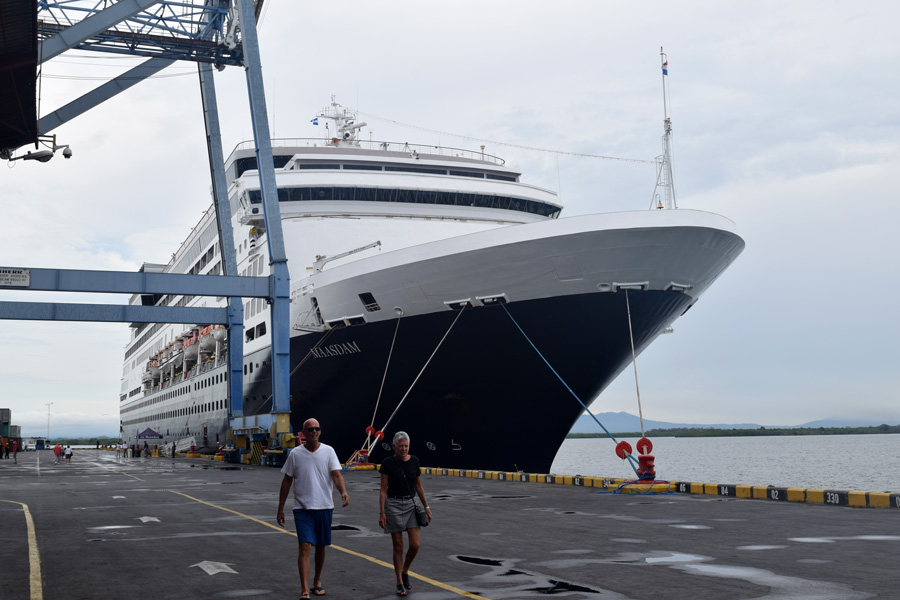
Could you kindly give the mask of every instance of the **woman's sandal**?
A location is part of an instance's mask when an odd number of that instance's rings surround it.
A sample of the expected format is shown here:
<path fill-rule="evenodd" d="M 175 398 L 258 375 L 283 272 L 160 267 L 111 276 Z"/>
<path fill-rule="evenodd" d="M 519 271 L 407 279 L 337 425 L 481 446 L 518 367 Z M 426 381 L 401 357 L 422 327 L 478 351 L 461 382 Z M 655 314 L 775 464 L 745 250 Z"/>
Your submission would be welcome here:
<path fill-rule="evenodd" d="M 406 589 L 405 589 L 403 584 L 397 584 L 397 590 L 396 594 L 399 596 L 406 596 L 407 594 Z"/>
<path fill-rule="evenodd" d="M 403 573 L 402 572 L 401 577 L 403 584 L 407 590 L 411 590 L 411 584 L 410 580 L 409 575 L 408 573 Z"/>

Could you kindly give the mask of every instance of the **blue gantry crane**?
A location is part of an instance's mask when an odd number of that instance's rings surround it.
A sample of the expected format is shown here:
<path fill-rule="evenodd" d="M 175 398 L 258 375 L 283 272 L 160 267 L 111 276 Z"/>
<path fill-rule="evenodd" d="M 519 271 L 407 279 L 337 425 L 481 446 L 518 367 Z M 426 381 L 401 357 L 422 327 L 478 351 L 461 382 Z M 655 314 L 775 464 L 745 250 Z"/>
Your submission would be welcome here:
<path fill-rule="evenodd" d="M 167 294 L 228 297 L 228 308 L 206 308 L 17 302 L 0 302 L 0 319 L 188 323 L 225 324 L 228 329 L 228 399 L 230 424 L 235 430 L 246 427 L 243 411 L 243 298 L 266 298 L 271 305 L 273 357 L 272 366 L 273 397 L 272 414 L 255 416 L 256 426 L 275 427 L 276 434 L 289 432 L 289 279 L 278 203 L 256 25 L 264 0 L 185 0 L 179 1 L 137 0 L 0 0 L 0 43 L 0 159 L 49 161 L 60 149 L 65 157 L 72 156 L 68 145 L 58 144 L 53 130 L 179 60 L 198 63 L 213 192 L 223 266 L 222 276 L 158 273 L 31 269 L 20 266 L 3 267 L 8 276 L 0 277 L 1 289 L 112 293 Z M 213 71 L 237 66 L 245 68 L 261 187 L 262 202 L 272 274 L 268 277 L 239 277 L 237 272 Z M 71 49 L 146 57 L 143 63 L 44 116 L 36 115 L 35 75 L 39 65 Z M 35 151 L 22 151 L 33 143 Z"/>

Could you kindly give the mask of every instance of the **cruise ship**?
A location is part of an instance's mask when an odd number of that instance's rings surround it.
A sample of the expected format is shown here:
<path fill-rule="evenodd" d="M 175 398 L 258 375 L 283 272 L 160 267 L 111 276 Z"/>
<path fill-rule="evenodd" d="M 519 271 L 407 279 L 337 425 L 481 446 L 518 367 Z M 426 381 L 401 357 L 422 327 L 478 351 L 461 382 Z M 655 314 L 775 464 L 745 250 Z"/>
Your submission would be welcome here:
<path fill-rule="evenodd" d="M 327 132 L 321 139 L 272 140 L 279 206 L 291 282 L 290 367 L 291 426 L 298 433 L 304 420 L 314 416 L 323 426 L 322 441 L 335 447 L 342 462 L 366 453 L 373 463 L 391 453 L 389 442 L 396 430 L 407 431 L 423 466 L 547 473 L 558 449 L 576 419 L 633 358 L 685 313 L 743 250 L 744 243 L 730 219 L 707 212 L 667 208 L 563 217 L 556 193 L 529 184 L 500 158 L 478 151 L 361 139 L 357 115 L 333 102 L 317 116 Z M 170 324 L 134 324 L 126 351 L 120 398 L 123 437 L 132 440 L 148 427 L 162 435 L 163 443 L 212 450 L 226 443 L 230 413 L 226 385 L 226 329 L 199 323 L 192 327 Z M 254 144 L 242 143 L 225 162 L 239 275 L 266 276 L 270 271 Z M 271 314 L 264 298 L 244 301 L 243 415 L 271 412 Z M 222 273 L 215 214 L 211 207 L 167 264 L 144 263 L 142 271 L 215 275 Z M 227 298 L 135 295 L 131 303 L 167 306 L 226 306 Z"/>

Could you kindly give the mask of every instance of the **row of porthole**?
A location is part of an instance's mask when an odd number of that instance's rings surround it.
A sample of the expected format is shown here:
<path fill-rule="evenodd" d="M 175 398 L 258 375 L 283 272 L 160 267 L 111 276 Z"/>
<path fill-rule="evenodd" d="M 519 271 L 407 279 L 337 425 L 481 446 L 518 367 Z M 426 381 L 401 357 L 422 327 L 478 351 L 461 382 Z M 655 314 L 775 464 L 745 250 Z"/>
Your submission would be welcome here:
<path fill-rule="evenodd" d="M 226 373 L 222 373 L 211 377 L 209 377 L 195 383 L 194 386 L 194 391 L 207 388 L 206 387 L 226 381 Z"/>
<path fill-rule="evenodd" d="M 130 425 L 146 423 L 163 419 L 174 418 L 191 414 L 198 414 L 202 412 L 208 412 L 225 408 L 225 400 L 219 400 L 204 404 L 168 411 L 138 419 L 123 421 L 123 425 Z"/>

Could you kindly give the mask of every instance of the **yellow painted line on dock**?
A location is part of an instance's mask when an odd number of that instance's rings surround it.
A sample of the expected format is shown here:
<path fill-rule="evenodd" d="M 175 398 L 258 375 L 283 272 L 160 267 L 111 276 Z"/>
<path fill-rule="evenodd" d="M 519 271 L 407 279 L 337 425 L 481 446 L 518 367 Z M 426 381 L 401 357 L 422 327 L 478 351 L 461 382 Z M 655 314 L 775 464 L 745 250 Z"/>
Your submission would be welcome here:
<path fill-rule="evenodd" d="M 144 480 L 138 477 L 127 473 L 122 473 L 125 475 L 133 478 L 139 481 L 144 481 Z"/>
<path fill-rule="evenodd" d="M 40 559 L 33 520 L 27 505 L 23 503 L 6 500 L 0 500 L 1 501 L 20 505 L 23 509 L 26 522 L 29 552 L 30 586 L 30 600 L 43 600 L 42 580 Z"/>
<path fill-rule="evenodd" d="M 172 493 L 182 496 L 196 502 L 239 516 L 270 528 L 282 533 L 296 537 L 296 533 L 231 509 L 220 506 L 174 490 L 166 490 Z M 470 593 L 450 585 L 413 572 L 409 571 L 410 576 L 434 586 L 461 596 L 478 600 L 491 600 L 484 596 Z M 334 549 L 355 556 L 388 568 L 393 572 L 394 565 L 378 559 L 337 545 L 330 545 Z"/>

